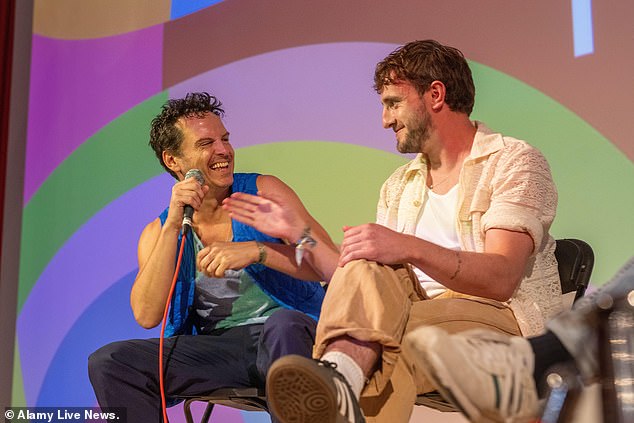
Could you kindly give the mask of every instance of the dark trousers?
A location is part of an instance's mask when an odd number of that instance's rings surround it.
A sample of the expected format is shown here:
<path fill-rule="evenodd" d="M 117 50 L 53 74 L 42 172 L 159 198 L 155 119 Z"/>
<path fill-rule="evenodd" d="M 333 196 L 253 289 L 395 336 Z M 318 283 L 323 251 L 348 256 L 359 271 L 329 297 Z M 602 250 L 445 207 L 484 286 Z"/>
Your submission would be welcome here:
<path fill-rule="evenodd" d="M 304 314 L 293 310 L 281 309 L 270 316 L 264 324 L 249 325 L 217 331 L 209 335 L 185 335 L 168 338 L 164 340 L 165 382 L 166 397 L 203 395 L 219 388 L 230 387 L 264 387 L 267 370 L 275 360 L 286 354 L 296 354 L 311 357 L 315 334 L 316 322 Z M 162 421 L 158 375 L 158 339 L 116 341 L 99 349 L 89 357 L 89 376 L 100 407 L 126 407 L 128 423 Z"/>

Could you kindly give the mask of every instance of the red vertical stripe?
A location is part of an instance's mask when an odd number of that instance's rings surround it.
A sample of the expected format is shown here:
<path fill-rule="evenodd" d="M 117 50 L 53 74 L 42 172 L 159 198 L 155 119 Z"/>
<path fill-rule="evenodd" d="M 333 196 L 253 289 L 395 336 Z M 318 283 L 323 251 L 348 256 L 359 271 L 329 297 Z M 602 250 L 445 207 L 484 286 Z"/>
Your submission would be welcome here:
<path fill-rule="evenodd" d="M 11 75 L 13 48 L 15 4 L 15 0 L 9 0 L 0 2 L 0 27 L 6 29 L 0 32 L 0 50 L 2 53 L 0 67 L 0 200 L 0 223 L 4 221 L 4 206 L 6 174 L 8 137 L 9 133 L 9 112 L 11 93 Z M 2 239 L 2 229 L 3 225 L 0 224 L 0 239 Z M 0 256 L 2 253 L 2 247 L 0 242 Z"/>

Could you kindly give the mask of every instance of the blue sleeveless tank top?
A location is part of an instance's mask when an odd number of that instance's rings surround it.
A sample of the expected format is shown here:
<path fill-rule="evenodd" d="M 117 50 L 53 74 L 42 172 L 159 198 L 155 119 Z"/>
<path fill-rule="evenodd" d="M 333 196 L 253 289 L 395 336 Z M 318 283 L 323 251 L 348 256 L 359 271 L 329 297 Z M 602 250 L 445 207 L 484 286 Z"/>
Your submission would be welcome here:
<path fill-rule="evenodd" d="M 301 311 L 316 320 L 318 319 L 325 292 L 320 283 L 300 280 L 260 264 L 252 264 L 245 268 L 258 286 L 269 296 L 283 307 Z M 164 336 L 171 336 L 196 333 L 193 322 L 193 307 L 195 288 L 196 270 L 195 265 L 196 255 L 192 237 L 188 237 L 184 248 L 182 261 L 171 302 Z M 233 242 L 252 241 L 282 243 L 280 239 L 268 236 L 245 224 L 232 220 Z M 257 195 L 257 188 L 256 181 L 259 174 L 253 173 L 235 173 L 232 192 L 242 192 Z M 159 215 L 162 226 L 167 216 L 168 207 Z M 179 234 L 177 249 L 179 251 L 183 236 Z"/>

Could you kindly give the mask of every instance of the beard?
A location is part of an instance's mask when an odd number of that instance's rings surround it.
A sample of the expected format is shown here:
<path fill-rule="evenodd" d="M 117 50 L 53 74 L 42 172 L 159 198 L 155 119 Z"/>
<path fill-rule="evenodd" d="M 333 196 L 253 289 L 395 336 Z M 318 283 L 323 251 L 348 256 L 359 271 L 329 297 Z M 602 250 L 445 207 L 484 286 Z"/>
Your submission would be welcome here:
<path fill-rule="evenodd" d="M 431 117 L 425 108 L 421 110 L 421 115 L 412 119 L 411 126 L 411 130 L 409 127 L 405 139 L 401 142 L 397 142 L 397 150 L 401 153 L 421 153 L 425 144 L 430 137 L 431 130 L 432 126 Z"/>

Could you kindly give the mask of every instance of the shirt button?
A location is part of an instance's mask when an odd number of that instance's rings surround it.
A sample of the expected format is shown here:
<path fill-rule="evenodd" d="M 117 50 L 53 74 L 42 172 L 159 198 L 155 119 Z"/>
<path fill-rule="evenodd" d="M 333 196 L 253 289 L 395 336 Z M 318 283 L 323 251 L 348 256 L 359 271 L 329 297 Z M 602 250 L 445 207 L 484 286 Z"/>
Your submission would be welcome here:
<path fill-rule="evenodd" d="M 419 200 L 415 200 L 413 203 L 414 206 L 416 207 L 420 207 L 421 204 Z"/>

